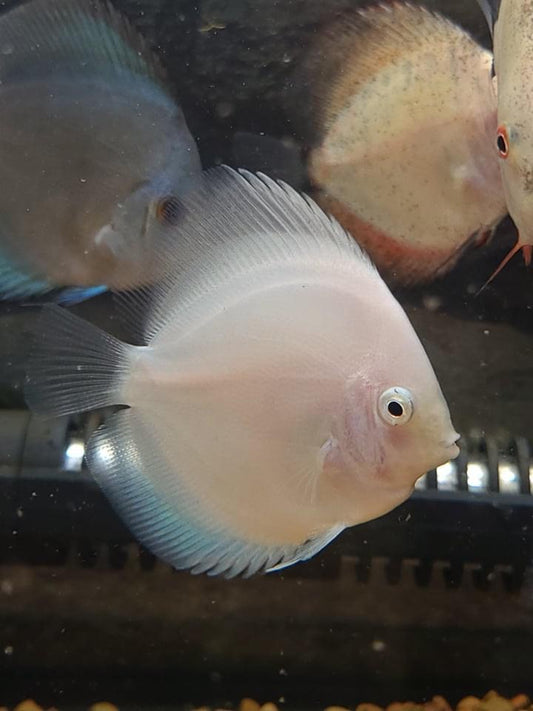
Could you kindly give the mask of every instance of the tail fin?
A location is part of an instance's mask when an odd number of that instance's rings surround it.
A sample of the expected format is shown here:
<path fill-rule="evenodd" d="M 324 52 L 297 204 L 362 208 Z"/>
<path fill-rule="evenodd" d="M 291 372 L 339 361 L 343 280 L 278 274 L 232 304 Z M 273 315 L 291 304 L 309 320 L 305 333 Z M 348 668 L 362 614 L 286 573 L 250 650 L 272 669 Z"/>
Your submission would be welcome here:
<path fill-rule="evenodd" d="M 35 412 L 52 415 L 67 415 L 121 403 L 122 385 L 129 369 L 130 355 L 133 348 L 62 308 L 55 306 L 45 306 L 37 322 L 34 345 L 30 355 L 26 371 L 25 396 L 28 406 Z"/>

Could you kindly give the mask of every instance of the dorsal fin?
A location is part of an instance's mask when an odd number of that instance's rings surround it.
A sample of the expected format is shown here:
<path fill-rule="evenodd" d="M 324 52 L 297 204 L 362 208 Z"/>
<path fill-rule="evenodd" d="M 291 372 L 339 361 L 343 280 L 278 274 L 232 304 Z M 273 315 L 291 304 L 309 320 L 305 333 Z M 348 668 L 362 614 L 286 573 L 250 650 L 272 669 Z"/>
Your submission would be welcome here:
<path fill-rule="evenodd" d="M 78 78 L 83 75 L 94 76 L 103 76 L 131 74 L 150 77 L 160 82 L 164 81 L 164 72 L 145 41 L 122 15 L 105 0 L 32 0 L 0 15 L 0 81 L 5 82 L 36 78 L 58 72 Z"/>
<path fill-rule="evenodd" d="M 425 8 L 408 3 L 394 2 L 346 12 L 323 32 L 311 48 L 298 72 L 299 78 L 298 82 L 307 87 L 311 98 L 311 111 L 307 113 L 313 116 L 314 124 L 311 135 L 314 142 L 318 142 L 353 96 L 364 89 L 365 85 L 381 70 L 396 63 L 400 55 L 402 58 L 429 50 L 434 51 L 436 43 L 442 42 L 449 46 L 451 41 L 460 44 L 474 42 L 467 33 L 447 19 Z"/>

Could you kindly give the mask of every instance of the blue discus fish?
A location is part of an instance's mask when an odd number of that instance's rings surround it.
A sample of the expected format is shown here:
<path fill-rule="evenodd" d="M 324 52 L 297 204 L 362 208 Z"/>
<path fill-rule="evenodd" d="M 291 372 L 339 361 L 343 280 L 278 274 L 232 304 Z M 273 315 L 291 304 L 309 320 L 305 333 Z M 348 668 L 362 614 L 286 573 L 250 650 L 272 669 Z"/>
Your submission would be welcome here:
<path fill-rule="evenodd" d="M 175 224 L 177 199 L 194 183 L 201 170 L 198 152 L 181 110 L 165 86 L 163 72 L 143 41 L 122 16 L 106 3 L 86 0 L 33 0 L 0 16 L 0 252 L 0 298 L 28 298 L 61 287 L 74 287 L 66 291 L 65 300 L 80 300 L 107 288 L 120 289 L 151 282 L 155 255 L 162 232 Z"/>

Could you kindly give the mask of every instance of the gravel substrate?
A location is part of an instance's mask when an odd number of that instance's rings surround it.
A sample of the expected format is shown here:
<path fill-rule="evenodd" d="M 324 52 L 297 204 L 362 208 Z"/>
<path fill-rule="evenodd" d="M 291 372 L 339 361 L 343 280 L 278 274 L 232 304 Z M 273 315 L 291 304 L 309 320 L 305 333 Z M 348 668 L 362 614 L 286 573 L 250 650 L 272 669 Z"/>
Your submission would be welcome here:
<path fill-rule="evenodd" d="M 509 699 L 503 697 L 494 691 L 490 691 L 482 698 L 468 696 L 459 701 L 455 707 L 455 711 L 533 711 L 533 705 L 529 697 L 524 694 L 519 694 Z M 375 711 L 454 711 L 454 707 L 443 697 L 436 695 L 429 701 L 419 703 L 411 701 L 401 702 L 393 702 L 384 708 L 371 703 L 362 703 L 350 708 L 332 705 L 325 708 L 324 711 Z M 243 698 L 237 707 L 237 711 L 281 711 L 276 704 L 269 702 L 262 704 L 250 698 Z M 5 707 L 0 707 L 0 711 L 57 711 L 54 707 L 46 709 L 40 706 L 34 700 L 24 700 L 12 709 Z M 114 704 L 107 702 L 98 702 L 89 707 L 88 711 L 121 711 Z M 206 706 L 202 706 L 190 711 L 227 711 L 227 706 L 223 709 L 217 709 Z"/>

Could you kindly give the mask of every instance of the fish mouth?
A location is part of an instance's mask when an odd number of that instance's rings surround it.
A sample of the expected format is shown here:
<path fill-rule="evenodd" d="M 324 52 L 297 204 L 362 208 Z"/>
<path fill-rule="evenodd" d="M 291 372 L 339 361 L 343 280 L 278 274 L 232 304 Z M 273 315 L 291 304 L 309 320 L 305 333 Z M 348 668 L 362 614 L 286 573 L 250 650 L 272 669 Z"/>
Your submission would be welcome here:
<path fill-rule="evenodd" d="M 460 450 L 456 442 L 460 439 L 461 435 L 455 432 L 450 438 L 443 440 L 439 443 L 443 448 L 449 457 L 449 459 L 453 459 L 457 457 L 460 451 Z"/>

